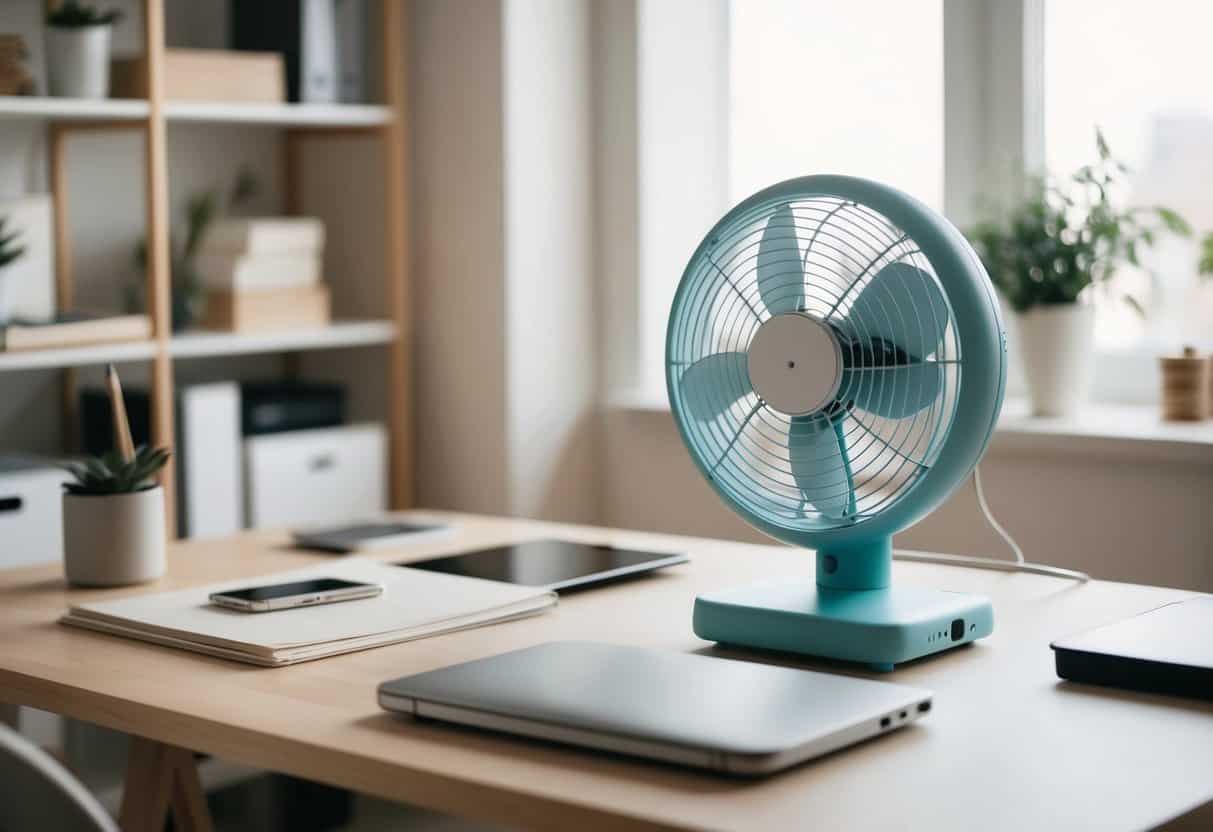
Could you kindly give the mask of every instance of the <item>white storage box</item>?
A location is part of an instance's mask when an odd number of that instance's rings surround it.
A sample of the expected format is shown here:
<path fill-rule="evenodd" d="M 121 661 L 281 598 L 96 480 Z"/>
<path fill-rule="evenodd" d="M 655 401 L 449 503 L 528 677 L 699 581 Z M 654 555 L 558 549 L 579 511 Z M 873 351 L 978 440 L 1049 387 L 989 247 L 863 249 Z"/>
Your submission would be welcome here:
<path fill-rule="evenodd" d="M 298 528 L 338 524 L 373 515 L 386 510 L 386 438 L 383 426 L 376 424 L 362 424 L 333 428 L 288 432 L 250 437 L 244 440 L 245 492 L 248 524 L 252 528 Z"/>
<path fill-rule="evenodd" d="M 0 458 L 0 568 L 62 561 L 62 484 L 71 478 L 66 472 L 22 458 Z"/>

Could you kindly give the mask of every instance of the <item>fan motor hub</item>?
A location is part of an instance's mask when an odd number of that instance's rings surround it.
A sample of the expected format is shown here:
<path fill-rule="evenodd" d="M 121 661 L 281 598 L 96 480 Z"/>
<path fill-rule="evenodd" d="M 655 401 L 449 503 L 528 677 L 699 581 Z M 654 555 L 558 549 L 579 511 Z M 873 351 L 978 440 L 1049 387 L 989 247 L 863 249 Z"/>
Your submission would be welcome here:
<path fill-rule="evenodd" d="M 832 329 L 819 319 L 802 312 L 790 312 L 773 316 L 761 324 L 752 341 L 747 354 L 747 367 L 753 390 L 772 408 L 790 416 L 805 415 L 821 409 L 834 400 L 841 384 L 843 366 L 841 347 Z"/>

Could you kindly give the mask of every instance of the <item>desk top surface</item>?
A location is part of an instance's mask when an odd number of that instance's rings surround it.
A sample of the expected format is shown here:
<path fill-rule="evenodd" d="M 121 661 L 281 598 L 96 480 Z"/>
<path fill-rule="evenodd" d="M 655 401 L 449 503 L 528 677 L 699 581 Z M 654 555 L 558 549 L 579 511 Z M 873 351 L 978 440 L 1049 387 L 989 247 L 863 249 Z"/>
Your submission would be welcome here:
<path fill-rule="evenodd" d="M 654 576 L 570 595 L 554 610 L 538 617 L 281 668 L 265 669 L 69 628 L 54 623 L 69 603 L 175 588 L 313 564 L 329 557 L 289 549 L 285 535 L 257 533 L 226 540 L 180 543 L 171 547 L 169 576 L 154 585 L 122 590 L 68 589 L 58 566 L 0 570 L 0 701 L 30 705 L 235 760 L 457 814 L 538 828 L 629 825 L 675 828 L 1139 829 L 1155 825 L 1213 799 L 1213 704 L 1062 683 L 1055 675 L 1049 641 L 1193 594 L 1180 590 L 1101 582 L 1080 585 L 1054 578 L 908 563 L 894 565 L 897 582 L 988 594 L 996 607 L 996 632 L 984 641 L 880 675 L 793 657 L 719 649 L 695 638 L 689 626 L 695 594 L 782 574 L 812 581 L 812 556 L 793 549 L 453 514 L 457 535 L 375 554 L 385 560 L 412 559 L 474 547 L 553 536 L 689 554 L 692 562 Z M 764 780 L 737 780 L 621 757 L 408 720 L 384 713 L 375 704 L 375 686 L 384 680 L 555 639 L 588 639 L 710 653 L 887 679 L 935 690 L 935 708 L 919 724 Z"/>

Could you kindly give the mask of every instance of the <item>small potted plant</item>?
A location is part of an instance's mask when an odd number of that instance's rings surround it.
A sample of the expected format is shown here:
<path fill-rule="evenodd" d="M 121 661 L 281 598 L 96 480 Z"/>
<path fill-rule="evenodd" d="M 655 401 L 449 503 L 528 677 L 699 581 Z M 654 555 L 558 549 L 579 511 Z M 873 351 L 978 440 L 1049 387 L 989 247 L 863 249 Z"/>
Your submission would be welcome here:
<path fill-rule="evenodd" d="M 215 219 L 243 206 L 258 194 L 259 184 L 254 174 L 246 167 L 241 167 L 236 172 L 231 186 L 225 196 L 216 188 L 192 194 L 186 201 L 184 213 L 185 223 L 185 243 L 178 248 L 174 235 L 170 234 L 171 274 L 171 328 L 174 333 L 189 328 L 205 311 L 206 297 L 198 277 L 195 264 L 202 239 Z M 140 239 L 135 247 L 134 262 L 140 275 L 127 291 L 127 308 L 136 312 L 144 306 L 142 276 L 147 264 L 147 252 L 146 239 Z"/>
<path fill-rule="evenodd" d="M 141 446 L 128 461 L 118 450 L 66 466 L 75 481 L 64 484 L 63 509 L 65 573 L 69 583 L 85 586 L 121 586 L 154 580 L 164 575 L 166 535 L 164 493 L 153 477 L 168 461 L 169 451 Z"/>
<path fill-rule="evenodd" d="M 113 25 L 121 19 L 121 13 L 115 10 L 101 11 L 73 0 L 67 0 L 48 12 L 46 18 L 45 42 L 49 93 L 54 96 L 94 99 L 107 98 L 109 89 L 110 45 Z"/>
<path fill-rule="evenodd" d="M 0 326 L 10 320 L 11 314 L 9 296 L 12 277 L 9 266 L 21 258 L 25 252 L 24 246 L 20 245 L 20 231 L 8 229 L 8 218 L 0 218 Z"/>
<path fill-rule="evenodd" d="M 1097 162 L 1082 167 L 1066 181 L 1037 180 L 1030 185 L 1028 196 L 1001 219 L 981 223 L 968 234 L 998 290 L 1016 312 L 1020 346 L 1034 415 L 1063 416 L 1071 414 L 1087 400 L 1093 372 L 1095 310 L 1091 293 L 1099 288 L 1110 292 L 1117 268 L 1126 263 L 1139 267 L 1139 256 L 1165 232 L 1187 237 L 1192 231 L 1179 215 L 1165 207 L 1119 207 L 1112 198 L 1128 168 L 1113 157 L 1100 131 L 1096 131 Z M 1145 309 L 1139 300 L 1127 294 L 1122 299 L 1143 316 Z"/>

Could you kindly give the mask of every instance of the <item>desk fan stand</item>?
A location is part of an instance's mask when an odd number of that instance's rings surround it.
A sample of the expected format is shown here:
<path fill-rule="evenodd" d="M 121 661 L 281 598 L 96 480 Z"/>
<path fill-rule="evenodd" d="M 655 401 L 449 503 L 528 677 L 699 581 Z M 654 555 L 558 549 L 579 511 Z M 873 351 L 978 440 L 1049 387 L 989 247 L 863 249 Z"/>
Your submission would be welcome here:
<path fill-rule="evenodd" d="M 875 671 L 890 672 L 898 664 L 946 650 L 991 634 L 994 622 L 992 606 L 987 597 L 890 583 L 892 555 L 891 539 L 885 538 L 858 546 L 817 550 L 817 583 L 812 585 L 802 580 L 765 582 L 697 596 L 692 625 L 699 638 L 757 648 L 800 653 L 865 664 Z"/>
<path fill-rule="evenodd" d="M 760 648 L 803 653 L 861 663 L 878 672 L 891 672 L 896 664 L 947 650 L 989 635 L 993 629 L 993 608 L 986 597 L 890 583 L 892 557 L 912 561 L 1029 573 L 1087 581 L 1086 573 L 1026 561 L 1021 548 L 994 517 L 985 498 L 978 469 L 974 469 L 973 482 L 984 518 L 1014 552 L 1015 561 L 899 550 L 894 555 L 889 538 L 861 546 L 819 550 L 817 554 L 817 582 L 789 581 L 755 584 L 697 598 L 693 618 L 694 631 L 702 638 Z"/>

